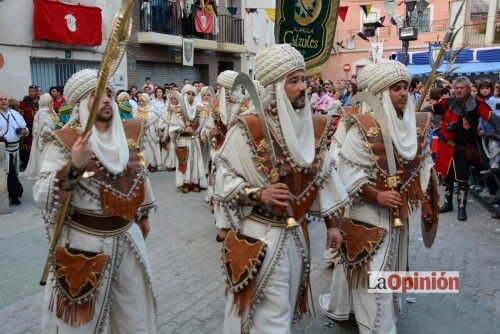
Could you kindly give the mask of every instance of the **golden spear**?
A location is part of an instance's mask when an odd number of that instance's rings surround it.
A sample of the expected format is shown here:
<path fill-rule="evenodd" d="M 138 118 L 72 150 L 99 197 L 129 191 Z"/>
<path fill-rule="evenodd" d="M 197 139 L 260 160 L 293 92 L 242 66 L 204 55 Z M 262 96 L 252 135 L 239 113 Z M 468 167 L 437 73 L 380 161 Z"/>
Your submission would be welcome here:
<path fill-rule="evenodd" d="M 109 77 L 113 75 L 120 63 L 125 52 L 125 48 L 131 32 L 131 12 L 133 0 L 123 0 L 119 11 L 116 15 L 113 22 L 111 34 L 100 64 L 97 85 L 95 91 L 95 98 L 91 108 L 90 115 L 85 127 L 84 132 L 80 135 L 83 137 L 89 132 L 94 124 L 101 98 L 106 88 Z M 59 242 L 71 199 L 73 193 L 70 193 L 64 200 L 58 213 L 53 235 L 41 279 L 39 284 L 44 286 L 47 280 L 49 271 L 52 264 L 53 256 L 55 249 Z"/>
<path fill-rule="evenodd" d="M 415 110 L 419 112 L 429 91 L 431 85 L 436 75 L 437 71 L 441 64 L 442 59 L 446 51 L 447 50 L 452 47 L 454 39 L 461 28 L 454 32 L 456 23 L 463 9 L 464 5 L 466 1 L 464 0 L 452 24 L 448 29 L 446 33 L 435 61 L 430 74 L 427 80 L 420 98 L 417 103 Z"/>

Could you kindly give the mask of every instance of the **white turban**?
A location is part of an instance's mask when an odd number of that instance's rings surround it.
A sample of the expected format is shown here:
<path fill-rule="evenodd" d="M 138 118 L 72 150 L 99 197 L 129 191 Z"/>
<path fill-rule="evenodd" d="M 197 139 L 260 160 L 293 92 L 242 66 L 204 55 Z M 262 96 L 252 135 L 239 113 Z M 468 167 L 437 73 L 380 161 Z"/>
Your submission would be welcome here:
<path fill-rule="evenodd" d="M 81 99 L 89 93 L 96 88 L 98 78 L 97 74 L 98 74 L 97 70 L 91 69 L 84 69 L 73 74 L 68 80 L 64 88 L 64 93 L 66 101 L 72 106 L 73 106 Z M 111 89 L 114 93 L 114 87 L 108 80 L 107 84 L 107 88 Z"/>
<path fill-rule="evenodd" d="M 38 104 L 40 109 L 45 108 L 49 108 L 53 100 L 51 95 L 49 93 L 45 93 L 41 95 Z"/>
<path fill-rule="evenodd" d="M 111 104 L 113 111 L 113 115 L 108 130 L 101 133 L 93 125 L 92 130 L 92 134 L 89 140 L 93 152 L 98 159 L 106 168 L 110 172 L 114 174 L 119 174 L 126 168 L 129 158 L 129 153 L 127 140 L 116 102 L 111 97 Z M 90 93 L 96 88 L 97 82 L 97 70 L 84 69 L 74 74 L 68 81 L 65 86 L 64 90 L 67 100 L 70 105 L 75 106 L 74 111 L 78 113 L 80 120 L 81 131 L 85 127 L 89 118 L 91 106 L 89 104 Z M 109 82 L 107 88 L 112 88 Z"/>
<path fill-rule="evenodd" d="M 387 127 L 396 150 L 405 160 L 411 160 L 416 156 L 417 150 L 416 118 L 414 112 L 415 106 L 410 98 L 404 108 L 402 120 L 398 118 L 394 105 L 390 96 L 389 87 L 399 82 L 404 81 L 409 84 L 411 76 L 406 66 L 398 61 L 390 60 L 383 60 L 382 62 L 365 66 L 359 73 L 358 78 L 363 89 L 368 91 L 380 98 L 386 114 L 388 123 Z"/>
<path fill-rule="evenodd" d="M 193 92 L 196 96 L 197 92 L 197 91 L 195 87 L 191 85 L 187 84 L 182 88 L 181 93 L 183 95 L 184 95 L 188 92 Z"/>
<path fill-rule="evenodd" d="M 301 69 L 305 70 L 305 62 L 301 53 L 289 44 L 276 44 L 265 48 L 256 55 L 256 78 L 261 84 L 264 87 L 278 82 L 289 74 L 297 70 Z"/>
<path fill-rule="evenodd" d="M 384 91 L 397 82 L 404 81 L 410 84 L 411 76 L 406 66 L 398 61 L 390 60 L 384 60 L 376 64 L 371 64 L 364 67 L 358 75 L 359 85 L 361 89 L 370 91 L 372 94 L 376 95 Z"/>
<path fill-rule="evenodd" d="M 233 85 L 234 81 L 238 75 L 238 72 L 236 72 L 231 70 L 227 70 L 220 73 L 217 78 L 217 83 L 219 84 L 227 90 L 229 91 L 232 90 Z"/>

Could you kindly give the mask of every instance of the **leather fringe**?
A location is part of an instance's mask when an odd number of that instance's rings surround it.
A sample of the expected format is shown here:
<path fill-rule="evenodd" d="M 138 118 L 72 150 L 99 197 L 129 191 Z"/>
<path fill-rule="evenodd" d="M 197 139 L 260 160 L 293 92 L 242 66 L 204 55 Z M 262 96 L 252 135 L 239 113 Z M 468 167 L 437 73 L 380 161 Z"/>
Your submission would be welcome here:
<path fill-rule="evenodd" d="M 144 184 L 142 181 L 137 187 L 133 196 L 129 198 L 125 198 L 120 196 L 115 195 L 112 191 L 107 190 L 104 186 L 101 186 L 100 191 L 100 198 L 101 206 L 106 213 L 110 213 L 123 218 L 131 220 L 134 219 L 138 209 L 142 203 L 144 199 L 145 193 L 145 189 Z"/>
<path fill-rule="evenodd" d="M 255 280 L 253 279 L 248 282 L 248 285 L 241 289 L 237 291 L 233 292 L 234 299 L 233 300 L 233 309 L 239 317 L 242 317 L 245 313 L 249 311 L 252 303 L 253 295 L 255 284 Z"/>
<path fill-rule="evenodd" d="M 418 203 L 427 200 L 421 186 L 420 180 L 420 176 L 416 176 L 412 181 L 401 194 L 403 203 L 399 213 L 401 219 L 407 220 L 409 216 L 413 213 L 418 206 Z"/>
<path fill-rule="evenodd" d="M 73 327 L 77 327 L 86 323 L 87 323 L 93 319 L 95 311 L 95 294 L 93 294 L 81 301 L 74 301 L 70 302 L 57 287 L 54 287 L 51 296 L 49 306 L 49 311 L 52 312 L 55 305 L 56 311 L 55 313 L 58 319 L 60 319 L 67 324 Z"/>
<path fill-rule="evenodd" d="M 369 265 L 370 261 L 366 261 L 360 265 L 351 267 L 346 267 L 346 274 L 350 289 L 355 289 L 364 288 L 368 287 L 368 277 Z"/>

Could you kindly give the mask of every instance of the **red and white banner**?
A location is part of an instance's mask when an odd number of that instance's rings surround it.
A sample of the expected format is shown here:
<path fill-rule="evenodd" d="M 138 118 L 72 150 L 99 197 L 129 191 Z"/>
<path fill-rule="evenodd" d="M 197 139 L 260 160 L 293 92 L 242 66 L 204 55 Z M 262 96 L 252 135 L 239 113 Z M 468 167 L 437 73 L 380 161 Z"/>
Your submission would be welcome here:
<path fill-rule="evenodd" d="M 102 20 L 100 8 L 66 3 L 57 1 L 43 0 L 35 0 L 34 5 L 34 14 L 33 18 L 34 26 L 34 39 L 51 41 L 65 44 L 86 45 L 96 46 L 102 44 Z"/>
<path fill-rule="evenodd" d="M 196 11 L 195 18 L 195 28 L 198 33 L 214 33 L 214 18 L 208 10 L 199 9 Z"/>

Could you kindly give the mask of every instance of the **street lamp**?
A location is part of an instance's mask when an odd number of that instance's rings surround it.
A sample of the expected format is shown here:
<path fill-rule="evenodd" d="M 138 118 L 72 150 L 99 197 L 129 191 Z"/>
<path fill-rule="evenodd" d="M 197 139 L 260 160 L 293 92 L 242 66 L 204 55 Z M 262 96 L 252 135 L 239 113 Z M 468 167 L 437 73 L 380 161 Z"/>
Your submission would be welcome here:
<path fill-rule="evenodd" d="M 409 48 L 409 41 L 417 40 L 418 36 L 418 31 L 417 27 L 410 25 L 411 13 L 416 9 L 420 16 L 428 6 L 430 4 L 425 0 L 405 0 L 406 8 L 404 26 L 400 29 L 399 34 L 399 38 L 402 42 L 402 49 L 404 56 L 404 64 L 408 66 L 409 60 L 409 56 L 408 52 Z"/>

